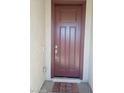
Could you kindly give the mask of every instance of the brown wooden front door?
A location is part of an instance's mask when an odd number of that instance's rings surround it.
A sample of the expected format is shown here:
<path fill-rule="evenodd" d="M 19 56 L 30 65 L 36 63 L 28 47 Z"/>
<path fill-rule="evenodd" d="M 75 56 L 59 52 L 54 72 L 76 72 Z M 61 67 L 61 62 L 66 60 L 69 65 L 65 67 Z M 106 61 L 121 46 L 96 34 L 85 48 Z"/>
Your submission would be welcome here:
<path fill-rule="evenodd" d="M 71 77 L 80 78 L 83 72 L 82 65 L 83 65 L 82 62 L 83 53 L 80 52 L 83 52 L 82 49 L 83 46 L 81 45 L 83 41 L 82 28 L 82 7 L 79 5 L 69 5 L 71 6 L 63 5 L 56 5 L 55 10 L 55 21 L 54 44 L 54 76 L 57 77 Z"/>

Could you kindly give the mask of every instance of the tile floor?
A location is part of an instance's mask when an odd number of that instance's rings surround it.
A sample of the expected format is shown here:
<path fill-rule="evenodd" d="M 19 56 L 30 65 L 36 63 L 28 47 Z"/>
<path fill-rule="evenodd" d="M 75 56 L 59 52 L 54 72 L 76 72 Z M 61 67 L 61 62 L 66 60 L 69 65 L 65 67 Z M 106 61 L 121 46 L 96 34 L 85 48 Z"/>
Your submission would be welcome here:
<path fill-rule="evenodd" d="M 52 92 L 52 87 L 53 89 L 54 82 L 50 81 L 45 81 L 41 89 L 40 93 L 58 93 L 56 92 Z M 80 83 L 78 84 L 79 92 L 80 93 L 92 93 L 92 92 L 88 84 L 89 83 Z M 57 92 L 60 93 L 65 93 L 63 92 Z M 67 93 L 67 92 L 66 91 L 66 93 Z"/>

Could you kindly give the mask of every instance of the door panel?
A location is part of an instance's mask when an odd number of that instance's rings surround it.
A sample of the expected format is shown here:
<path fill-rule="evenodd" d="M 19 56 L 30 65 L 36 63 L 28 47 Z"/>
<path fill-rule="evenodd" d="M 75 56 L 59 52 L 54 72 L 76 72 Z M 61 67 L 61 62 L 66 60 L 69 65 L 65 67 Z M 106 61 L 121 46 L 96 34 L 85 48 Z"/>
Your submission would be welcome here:
<path fill-rule="evenodd" d="M 80 52 L 81 52 L 81 34 L 81 15 L 82 11 L 81 10 L 81 6 L 56 6 L 55 9 L 55 35 L 54 52 L 54 76 L 71 77 L 80 77 L 80 63 L 81 65 L 80 57 L 82 56 Z"/>

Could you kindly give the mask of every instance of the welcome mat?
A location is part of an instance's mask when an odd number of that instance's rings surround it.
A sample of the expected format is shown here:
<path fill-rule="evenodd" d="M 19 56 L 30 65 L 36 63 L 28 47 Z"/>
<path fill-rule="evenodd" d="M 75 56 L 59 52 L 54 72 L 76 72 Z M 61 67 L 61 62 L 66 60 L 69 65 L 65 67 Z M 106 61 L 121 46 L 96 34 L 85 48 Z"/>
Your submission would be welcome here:
<path fill-rule="evenodd" d="M 67 83 L 59 82 L 55 82 L 53 86 L 52 92 L 59 93 L 79 93 L 78 85 L 75 83 Z"/>

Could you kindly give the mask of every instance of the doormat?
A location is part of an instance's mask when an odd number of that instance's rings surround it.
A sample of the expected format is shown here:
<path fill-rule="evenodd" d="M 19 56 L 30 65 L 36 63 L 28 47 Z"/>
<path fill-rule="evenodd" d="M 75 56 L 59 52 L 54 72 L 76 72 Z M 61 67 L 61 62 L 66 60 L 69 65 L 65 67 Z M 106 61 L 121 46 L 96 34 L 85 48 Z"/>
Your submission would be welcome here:
<path fill-rule="evenodd" d="M 67 83 L 59 82 L 55 82 L 53 86 L 52 92 L 57 93 L 79 93 L 78 85 L 75 83 Z"/>

